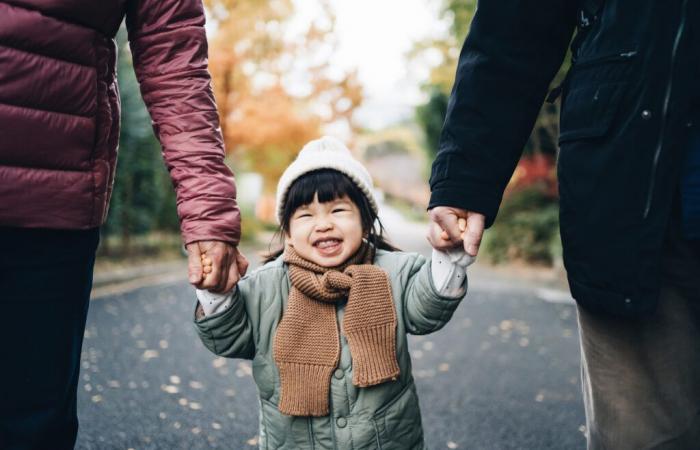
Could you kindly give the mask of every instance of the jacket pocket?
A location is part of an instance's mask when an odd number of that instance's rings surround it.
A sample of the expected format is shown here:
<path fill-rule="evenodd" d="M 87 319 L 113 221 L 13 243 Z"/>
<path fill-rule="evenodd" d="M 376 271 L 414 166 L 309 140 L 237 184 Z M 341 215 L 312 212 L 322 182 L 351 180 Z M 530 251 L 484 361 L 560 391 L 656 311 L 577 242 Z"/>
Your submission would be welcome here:
<path fill-rule="evenodd" d="M 415 391 L 415 387 L 411 382 L 398 395 L 374 414 L 373 419 L 377 442 L 377 448 L 381 450 L 419 450 L 424 448 L 422 427 L 418 399 Z"/>
<path fill-rule="evenodd" d="M 273 368 L 270 364 L 266 354 L 257 352 L 252 362 L 252 366 L 253 376 L 255 381 L 261 398 L 265 400 L 269 401 L 274 394 L 275 390 L 276 381 Z"/>
<path fill-rule="evenodd" d="M 289 416 L 280 412 L 277 405 L 265 399 L 260 399 L 261 415 L 260 444 L 260 448 L 268 450 L 313 450 L 313 439 L 310 424 L 310 418 L 306 417 Z"/>
<path fill-rule="evenodd" d="M 609 131 L 619 108 L 626 86 L 625 82 L 613 83 L 587 85 L 577 87 L 568 91 L 563 103 L 560 120 L 560 131 L 559 144 L 572 140 L 599 138 L 605 136 Z"/>

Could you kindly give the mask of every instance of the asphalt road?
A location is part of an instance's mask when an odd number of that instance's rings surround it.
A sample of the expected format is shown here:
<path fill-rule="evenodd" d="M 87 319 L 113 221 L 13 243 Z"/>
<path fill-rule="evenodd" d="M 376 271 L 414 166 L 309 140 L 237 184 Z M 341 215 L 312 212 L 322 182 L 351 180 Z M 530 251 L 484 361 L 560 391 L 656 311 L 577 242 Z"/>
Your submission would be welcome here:
<path fill-rule="evenodd" d="M 575 309 L 565 294 L 543 290 L 536 286 L 476 266 L 470 273 L 470 293 L 446 328 L 434 334 L 411 339 L 414 372 L 420 397 L 426 440 L 430 449 L 585 449 L 583 408 L 580 394 L 579 355 Z M 257 397 L 249 362 L 214 357 L 201 345 L 191 324 L 195 296 L 187 283 L 168 280 L 115 295 L 106 295 L 91 303 L 84 345 L 79 392 L 80 429 L 77 449 L 252 449 L 257 447 Z M 428 253 L 421 227 L 407 224 L 389 212 L 384 219 L 395 242 L 403 249 Z"/>

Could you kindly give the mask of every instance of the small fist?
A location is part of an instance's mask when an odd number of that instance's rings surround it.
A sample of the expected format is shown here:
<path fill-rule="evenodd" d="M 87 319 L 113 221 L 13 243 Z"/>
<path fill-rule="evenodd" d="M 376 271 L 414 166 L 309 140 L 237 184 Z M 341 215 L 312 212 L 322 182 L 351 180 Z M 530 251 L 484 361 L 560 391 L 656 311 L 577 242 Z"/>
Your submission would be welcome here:
<path fill-rule="evenodd" d="M 460 230 L 462 239 L 464 239 L 464 235 L 467 227 L 467 222 L 465 218 L 460 217 L 458 220 L 458 226 Z M 449 240 L 449 235 L 444 229 L 441 234 L 441 238 L 444 240 Z"/>
<path fill-rule="evenodd" d="M 201 259 L 202 267 L 202 279 L 205 279 L 208 275 L 212 273 L 213 268 L 212 267 L 212 263 L 213 265 L 212 259 L 207 256 L 206 252 L 205 252 L 200 255 Z"/>

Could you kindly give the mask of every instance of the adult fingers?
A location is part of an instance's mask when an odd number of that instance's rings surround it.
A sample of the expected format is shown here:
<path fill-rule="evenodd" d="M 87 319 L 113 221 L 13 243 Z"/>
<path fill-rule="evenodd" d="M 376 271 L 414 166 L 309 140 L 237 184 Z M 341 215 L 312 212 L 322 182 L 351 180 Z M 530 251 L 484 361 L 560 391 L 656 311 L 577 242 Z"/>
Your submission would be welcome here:
<path fill-rule="evenodd" d="M 200 289 L 201 282 L 203 277 L 201 259 L 201 254 L 198 242 L 194 242 L 185 246 L 188 253 L 188 278 L 190 283 Z"/>
<path fill-rule="evenodd" d="M 464 242 L 463 243 L 465 251 L 472 256 L 477 256 L 484 231 L 485 220 L 485 216 L 481 214 L 470 212 L 466 220 L 466 230 L 463 235 Z"/>
<path fill-rule="evenodd" d="M 245 275 L 249 266 L 249 262 L 243 253 L 238 249 L 236 249 L 236 261 L 238 269 L 238 271 L 241 277 Z"/>
<path fill-rule="evenodd" d="M 431 220 L 439 225 L 446 234 L 447 235 L 442 237 L 446 240 L 450 240 L 454 245 L 462 241 L 458 220 L 461 212 L 453 208 L 447 207 L 435 207 L 430 212 L 430 216 Z"/>
<path fill-rule="evenodd" d="M 227 280 L 222 292 L 227 292 L 231 291 L 241 278 L 240 268 L 238 264 L 237 251 L 234 247 L 229 257 L 230 263 L 227 272 Z"/>
<path fill-rule="evenodd" d="M 226 292 L 229 280 L 229 276 L 231 275 L 231 267 L 235 265 L 233 261 L 233 257 L 228 250 L 224 252 L 224 257 L 220 268 L 220 272 L 219 281 L 216 286 L 212 291 L 214 292 L 221 293 Z M 237 281 L 238 276 L 236 270 L 235 276 Z"/>
<path fill-rule="evenodd" d="M 459 218 L 466 215 L 466 211 L 459 210 L 455 208 L 447 207 L 435 207 L 429 211 L 430 220 L 440 226 L 440 227 L 444 233 L 441 237 L 442 240 L 450 241 L 453 247 L 462 242 L 462 238 L 459 223 Z"/>
<path fill-rule="evenodd" d="M 456 245 L 448 239 L 445 239 L 446 235 L 440 225 L 434 222 L 430 222 L 427 235 L 427 238 L 432 247 L 438 250 L 442 250 L 444 251 L 454 247 Z"/>

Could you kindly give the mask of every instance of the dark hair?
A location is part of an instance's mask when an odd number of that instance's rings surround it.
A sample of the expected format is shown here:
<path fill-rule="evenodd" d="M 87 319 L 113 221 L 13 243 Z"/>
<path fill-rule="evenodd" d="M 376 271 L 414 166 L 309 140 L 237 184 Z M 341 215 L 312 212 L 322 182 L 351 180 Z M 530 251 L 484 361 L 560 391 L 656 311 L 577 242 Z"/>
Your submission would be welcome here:
<path fill-rule="evenodd" d="M 363 231 L 367 240 L 374 248 L 392 251 L 398 251 L 399 249 L 390 244 L 383 235 L 384 228 L 365 195 L 357 185 L 346 175 L 336 170 L 330 169 L 319 169 L 305 174 L 294 181 L 287 192 L 285 204 L 282 210 L 280 227 L 276 234 L 279 238 L 281 247 L 275 250 L 269 250 L 267 254 L 263 255 L 263 263 L 271 262 L 284 252 L 284 235 L 289 233 L 291 217 L 298 208 L 312 203 L 317 194 L 319 202 L 323 203 L 347 196 L 359 209 Z"/>

